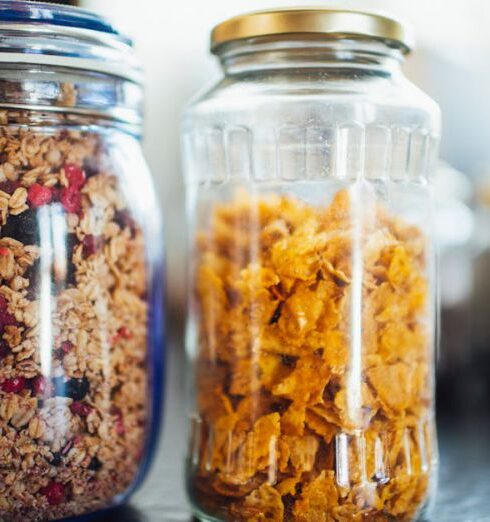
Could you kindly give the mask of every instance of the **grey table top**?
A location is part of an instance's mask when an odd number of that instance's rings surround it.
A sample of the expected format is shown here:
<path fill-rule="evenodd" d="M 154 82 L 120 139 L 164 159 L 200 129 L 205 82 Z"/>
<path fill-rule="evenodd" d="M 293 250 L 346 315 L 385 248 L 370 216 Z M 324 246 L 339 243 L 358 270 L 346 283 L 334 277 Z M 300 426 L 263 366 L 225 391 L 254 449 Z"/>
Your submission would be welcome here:
<path fill-rule="evenodd" d="M 490 522 L 490 411 L 484 415 L 468 414 L 464 417 L 453 415 L 451 420 L 444 418 L 439 422 L 439 441 L 441 461 L 438 496 L 433 515 L 433 522 Z M 129 505 L 104 514 L 97 518 L 96 522 L 191 522 L 192 517 L 185 497 L 183 467 L 186 442 L 184 437 L 186 421 L 183 394 L 183 368 L 174 351 L 168 360 L 166 406 L 164 426 L 160 446 L 152 469 L 143 486 L 132 498 Z"/>

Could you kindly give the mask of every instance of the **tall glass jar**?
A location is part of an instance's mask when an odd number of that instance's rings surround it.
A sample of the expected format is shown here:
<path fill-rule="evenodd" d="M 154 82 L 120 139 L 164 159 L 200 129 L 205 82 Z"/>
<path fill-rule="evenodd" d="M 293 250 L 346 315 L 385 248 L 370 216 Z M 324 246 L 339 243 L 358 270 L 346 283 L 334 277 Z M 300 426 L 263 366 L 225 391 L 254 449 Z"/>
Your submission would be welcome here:
<path fill-rule="evenodd" d="M 190 235 L 190 296 L 187 343 L 194 384 L 188 463 L 188 490 L 195 512 L 203 521 L 292 521 L 413 520 L 426 515 L 436 476 L 437 459 L 433 404 L 434 386 L 435 301 L 430 178 L 439 136 L 439 108 L 403 76 L 401 65 L 410 45 L 404 28 L 394 20 L 368 13 L 311 9 L 254 13 L 226 21 L 213 31 L 212 47 L 225 72 L 221 81 L 190 104 L 183 120 Z"/>
<path fill-rule="evenodd" d="M 81 10 L 46 4 L 1 0 L 0 5 L 0 507 L 0 521 L 47 521 L 93 512 L 121 502 L 139 484 L 147 468 L 154 443 L 160 403 L 162 265 L 160 219 L 151 179 L 140 148 L 142 90 L 141 77 L 130 42 L 102 18 Z"/>

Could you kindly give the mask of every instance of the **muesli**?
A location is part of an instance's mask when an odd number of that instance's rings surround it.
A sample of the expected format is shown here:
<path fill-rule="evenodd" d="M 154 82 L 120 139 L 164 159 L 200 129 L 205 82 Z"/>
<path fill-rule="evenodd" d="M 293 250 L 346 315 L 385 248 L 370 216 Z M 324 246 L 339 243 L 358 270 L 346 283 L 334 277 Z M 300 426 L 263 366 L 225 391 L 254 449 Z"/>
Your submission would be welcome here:
<path fill-rule="evenodd" d="M 8 125 L 10 114 L 1 113 L 0 141 L 0 521 L 52 520 L 103 508 L 117 495 L 125 492 L 134 479 L 142 455 L 147 425 L 147 375 L 145 358 L 147 342 L 147 278 L 142 231 L 127 207 L 117 175 L 102 134 L 90 131 L 65 130 L 48 133 L 21 125 Z"/>

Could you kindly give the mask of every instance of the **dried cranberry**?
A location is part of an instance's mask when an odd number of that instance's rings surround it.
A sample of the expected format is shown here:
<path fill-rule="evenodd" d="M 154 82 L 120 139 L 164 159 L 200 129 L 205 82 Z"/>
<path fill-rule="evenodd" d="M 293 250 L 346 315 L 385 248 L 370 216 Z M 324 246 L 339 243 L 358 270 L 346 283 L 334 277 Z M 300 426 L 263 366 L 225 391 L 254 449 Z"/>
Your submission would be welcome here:
<path fill-rule="evenodd" d="M 2 331 L 3 330 L 5 326 L 12 326 L 17 324 L 15 317 L 11 314 L 4 310 L 0 310 L 0 331 Z"/>
<path fill-rule="evenodd" d="M 69 353 L 73 348 L 73 343 L 67 340 L 62 342 L 60 347 L 61 351 L 65 354 Z"/>
<path fill-rule="evenodd" d="M 70 187 L 76 188 L 78 189 L 83 186 L 86 180 L 86 176 L 84 172 L 81 167 L 75 164 L 66 164 L 64 167 L 64 171 Z"/>
<path fill-rule="evenodd" d="M 69 187 L 67 188 L 63 188 L 60 193 L 60 200 L 65 210 L 70 213 L 78 213 L 80 209 L 81 205 L 81 198 L 80 193 L 77 188 L 73 187 Z"/>
<path fill-rule="evenodd" d="M 89 383 L 88 378 L 84 377 L 80 379 L 74 378 L 69 379 L 66 383 L 66 396 L 71 398 L 76 401 L 82 400 L 87 394 L 89 390 Z"/>
<path fill-rule="evenodd" d="M 81 417 L 85 417 L 89 415 L 92 410 L 92 407 L 87 404 L 83 402 L 75 401 L 70 405 L 70 409 L 73 414 L 78 415 Z"/>
<path fill-rule="evenodd" d="M 10 251 L 7 247 L 2 247 L 4 246 L 0 247 L 0 256 L 4 257 L 9 255 Z"/>
<path fill-rule="evenodd" d="M 6 310 L 8 305 L 7 301 L 4 296 L 0 295 L 0 311 L 4 311 Z"/>
<path fill-rule="evenodd" d="M 126 326 L 121 326 L 117 331 L 118 336 L 124 339 L 129 339 L 132 337 L 132 333 L 131 332 Z"/>
<path fill-rule="evenodd" d="M 0 324 L 4 326 L 8 326 L 15 325 L 17 324 L 14 316 L 4 310 L 0 310 Z"/>
<path fill-rule="evenodd" d="M 124 425 L 122 413 L 119 408 L 113 407 L 110 409 L 112 416 L 113 414 L 115 418 L 114 421 L 114 425 L 116 433 L 121 436 L 125 433 L 125 427 Z"/>
<path fill-rule="evenodd" d="M 37 377 L 33 379 L 32 384 L 31 384 L 33 392 L 37 395 L 44 395 L 52 391 L 52 386 L 50 382 L 43 376 L 37 376 Z"/>
<path fill-rule="evenodd" d="M 118 435 L 120 436 L 124 435 L 125 431 L 125 428 L 123 420 L 121 415 L 121 417 L 116 418 L 114 426 L 115 426 L 115 430 Z"/>
<path fill-rule="evenodd" d="M 95 254 L 100 248 L 101 244 L 100 238 L 93 235 L 86 235 L 83 240 L 82 245 L 83 243 L 83 253 L 85 257 L 88 257 Z"/>
<path fill-rule="evenodd" d="M 39 207 L 46 204 L 50 203 L 52 199 L 52 190 L 48 187 L 35 183 L 28 189 L 28 193 L 27 198 L 33 207 Z"/>
<path fill-rule="evenodd" d="M 42 494 L 46 497 L 47 500 L 50 505 L 57 505 L 64 501 L 65 497 L 65 487 L 60 483 L 54 482 L 56 481 L 51 481 L 48 485 L 40 490 Z"/>
<path fill-rule="evenodd" d="M 25 377 L 15 377 L 17 378 L 8 379 L 3 382 L 2 387 L 2 391 L 9 393 L 19 393 L 25 388 L 26 382 Z"/>

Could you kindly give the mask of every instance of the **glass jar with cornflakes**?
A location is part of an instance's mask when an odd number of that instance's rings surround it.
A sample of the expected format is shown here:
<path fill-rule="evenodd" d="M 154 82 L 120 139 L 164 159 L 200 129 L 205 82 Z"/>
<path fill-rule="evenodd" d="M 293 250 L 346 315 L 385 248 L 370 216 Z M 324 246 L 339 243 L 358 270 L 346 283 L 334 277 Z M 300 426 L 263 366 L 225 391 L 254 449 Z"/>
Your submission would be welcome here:
<path fill-rule="evenodd" d="M 399 22 L 376 14 L 323 9 L 298 9 L 255 13 L 228 20 L 214 29 L 211 45 L 225 72 L 221 81 L 188 106 L 183 123 L 190 231 L 190 290 L 187 347 L 192 370 L 193 393 L 187 478 L 189 495 L 198 518 L 215 521 L 411 521 L 427 515 L 434 486 L 437 464 L 433 401 L 433 362 L 436 318 L 430 180 L 439 137 L 439 108 L 404 77 L 400 67 L 412 44 L 406 30 Z"/>
<path fill-rule="evenodd" d="M 130 41 L 103 18 L 84 10 L 39 2 L 0 1 L 0 521 L 17 522 L 51 521 L 91 513 L 122 503 L 141 482 L 150 463 L 157 430 L 161 392 L 162 254 L 159 211 L 150 175 L 140 145 L 142 121 L 142 74 Z"/>

